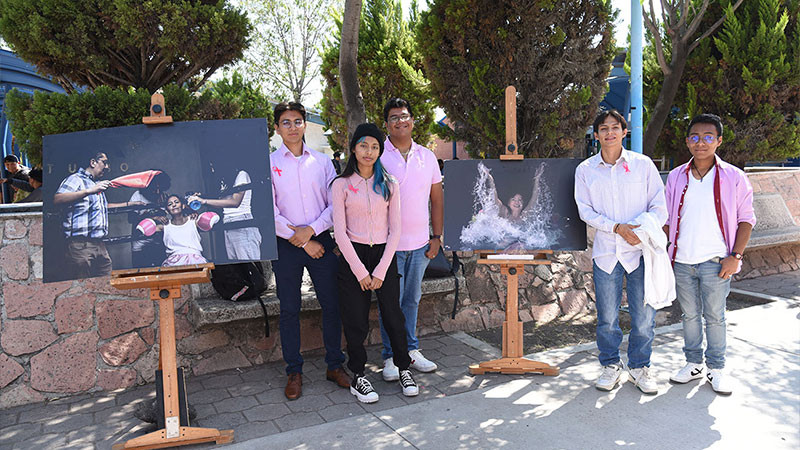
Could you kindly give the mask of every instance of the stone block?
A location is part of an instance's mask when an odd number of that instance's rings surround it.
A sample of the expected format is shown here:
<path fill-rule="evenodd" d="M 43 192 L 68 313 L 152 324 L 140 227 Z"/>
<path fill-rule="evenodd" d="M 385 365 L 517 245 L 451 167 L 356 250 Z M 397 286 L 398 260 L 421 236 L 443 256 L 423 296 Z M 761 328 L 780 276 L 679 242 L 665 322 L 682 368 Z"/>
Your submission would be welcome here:
<path fill-rule="evenodd" d="M 109 300 L 96 303 L 96 310 L 98 325 L 98 330 L 101 338 L 105 339 L 122 334 L 137 328 L 148 326 L 154 321 L 154 306 L 152 300 Z"/>
<path fill-rule="evenodd" d="M 46 315 L 50 313 L 56 297 L 67 290 L 71 286 L 71 282 L 63 282 L 43 284 L 41 281 L 35 281 L 28 284 L 9 282 L 4 283 L 2 288 L 4 301 L 8 318 L 32 317 L 39 315 Z"/>
<path fill-rule="evenodd" d="M 233 348 L 229 350 L 220 352 L 208 358 L 201 360 L 194 366 L 193 371 L 195 375 L 199 375 L 233 368 L 248 367 L 252 365 L 238 348 Z"/>
<path fill-rule="evenodd" d="M 534 320 L 533 317 L 528 309 L 524 309 L 519 311 L 519 317 L 520 321 L 525 322 L 529 322 Z"/>
<path fill-rule="evenodd" d="M 189 336 L 177 342 L 177 348 L 180 353 L 195 354 L 200 354 L 208 350 L 220 347 L 226 345 L 230 342 L 230 339 L 226 333 L 220 329 L 209 332 Z"/>
<path fill-rule="evenodd" d="M 0 266 L 4 270 L 8 277 L 14 280 L 23 280 L 27 279 L 30 273 L 28 257 L 28 251 L 26 243 L 14 243 L 0 247 Z"/>
<path fill-rule="evenodd" d="M 780 246 L 775 249 L 780 257 L 784 263 L 789 263 L 795 260 L 794 253 L 788 246 Z"/>
<path fill-rule="evenodd" d="M 306 317 L 301 316 L 300 321 L 301 351 L 305 351 L 324 347 L 322 332 L 321 315 L 319 314 L 315 314 L 311 317 L 305 316 Z"/>
<path fill-rule="evenodd" d="M 24 368 L 14 360 L 10 358 L 4 353 L 0 353 L 0 390 L 12 382 L 24 373 Z"/>
<path fill-rule="evenodd" d="M 187 319 L 185 315 L 181 314 L 175 314 L 175 336 L 176 340 L 180 340 L 185 338 L 191 335 L 193 331 L 193 325 Z"/>
<path fill-rule="evenodd" d="M 136 361 L 140 355 L 148 349 L 146 345 L 136 332 L 132 332 L 125 335 L 117 337 L 101 346 L 99 352 L 104 361 L 111 366 L 117 366 L 130 364 Z"/>
<path fill-rule="evenodd" d="M 561 310 L 560 305 L 556 302 L 543 305 L 535 305 L 531 308 L 531 312 L 534 318 L 536 324 L 542 324 L 547 323 L 557 318 Z"/>
<path fill-rule="evenodd" d="M 56 302 L 55 319 L 59 334 L 69 333 L 88 330 L 93 324 L 93 314 L 95 299 L 94 295 L 85 295 L 62 298 Z"/>
<path fill-rule="evenodd" d="M 536 305 L 540 305 L 550 303 L 556 300 L 557 296 L 551 284 L 547 283 L 542 285 L 538 288 L 529 288 L 527 291 L 528 295 L 528 299 L 530 303 Z"/>
<path fill-rule="evenodd" d="M 155 330 L 149 326 L 145 328 L 141 328 L 139 331 L 140 336 L 148 346 L 154 345 L 155 339 Z"/>
<path fill-rule="evenodd" d="M 547 282 L 551 281 L 553 277 L 550 267 L 543 265 L 534 265 L 534 272 L 536 276 Z"/>
<path fill-rule="evenodd" d="M 6 321 L 0 341 L 5 352 L 13 356 L 17 356 L 38 351 L 46 347 L 57 339 L 57 337 L 50 322 L 38 320 L 12 320 Z"/>
<path fill-rule="evenodd" d="M 571 288 L 573 286 L 573 282 L 572 278 L 567 271 L 564 271 L 554 273 L 551 285 L 557 291 L 559 291 Z"/>
<path fill-rule="evenodd" d="M 566 292 L 559 293 L 559 303 L 564 316 L 573 317 L 587 312 L 588 296 L 584 290 L 577 290 L 573 289 Z"/>
<path fill-rule="evenodd" d="M 459 311 L 456 315 L 454 319 L 447 319 L 441 322 L 442 330 L 447 333 L 455 331 L 475 331 L 484 329 L 483 320 L 482 320 L 479 312 L 475 309 L 467 309 Z"/>
<path fill-rule="evenodd" d="M 496 303 L 498 300 L 498 293 L 490 277 L 490 272 L 483 266 L 476 266 L 476 268 L 472 274 L 472 275 L 466 278 L 466 286 L 469 293 L 469 297 L 476 303 Z"/>
<path fill-rule="evenodd" d="M 22 220 L 16 219 L 10 219 L 5 221 L 4 239 L 19 239 L 25 237 L 28 231 L 26 226 Z"/>
<path fill-rule="evenodd" d="M 31 386 L 39 391 L 50 392 L 76 393 L 88 390 L 95 385 L 96 357 L 98 337 L 96 332 L 86 332 L 72 335 L 61 342 L 50 347 L 31 358 Z"/>
<path fill-rule="evenodd" d="M 30 257 L 31 265 L 34 279 L 43 279 L 43 248 L 33 248 Z"/>
<path fill-rule="evenodd" d="M 159 348 L 157 345 L 152 347 L 132 365 L 134 369 L 144 382 L 152 382 L 155 378 L 155 371 L 158 367 L 159 359 Z"/>
<path fill-rule="evenodd" d="M 488 317 L 488 323 L 487 328 L 496 328 L 501 326 L 505 320 L 505 315 L 504 311 L 498 310 L 492 310 Z"/>
<path fill-rule="evenodd" d="M 104 390 L 114 390 L 128 388 L 134 386 L 136 379 L 136 371 L 128 368 L 119 368 L 121 369 L 100 370 L 97 374 L 97 386 Z"/>
<path fill-rule="evenodd" d="M 29 226 L 29 234 L 28 239 L 29 245 L 38 246 L 43 246 L 43 239 L 42 218 L 37 218 L 32 220 Z"/>
<path fill-rule="evenodd" d="M 45 397 L 28 386 L 24 384 L 20 384 L 0 394 L 0 408 L 4 409 L 27 404 L 41 402 L 45 400 Z M 6 428 L 2 431 L 8 431 Z"/>
<path fill-rule="evenodd" d="M 574 251 L 576 264 L 578 269 L 583 272 L 592 272 L 593 268 L 593 264 L 591 255 L 591 251 Z"/>

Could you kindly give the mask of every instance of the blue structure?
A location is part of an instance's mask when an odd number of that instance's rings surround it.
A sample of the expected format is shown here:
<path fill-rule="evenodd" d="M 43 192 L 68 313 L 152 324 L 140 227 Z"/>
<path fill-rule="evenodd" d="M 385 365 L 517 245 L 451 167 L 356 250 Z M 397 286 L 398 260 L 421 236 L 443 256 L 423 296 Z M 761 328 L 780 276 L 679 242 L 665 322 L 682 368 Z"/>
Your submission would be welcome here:
<path fill-rule="evenodd" d="M 29 165 L 26 157 L 20 153 L 18 146 L 13 144 L 12 136 L 9 124 L 5 114 L 4 104 L 6 95 L 11 89 L 16 88 L 22 91 L 32 93 L 37 90 L 49 92 L 65 92 L 63 88 L 38 74 L 35 67 L 17 57 L 14 53 L 0 48 L 0 137 L 2 137 L 2 156 L 13 154 L 18 156 L 24 165 Z M 7 191 L 3 198 L 4 202 L 10 202 Z M 2 171 L 3 177 L 7 175 L 4 168 Z"/>

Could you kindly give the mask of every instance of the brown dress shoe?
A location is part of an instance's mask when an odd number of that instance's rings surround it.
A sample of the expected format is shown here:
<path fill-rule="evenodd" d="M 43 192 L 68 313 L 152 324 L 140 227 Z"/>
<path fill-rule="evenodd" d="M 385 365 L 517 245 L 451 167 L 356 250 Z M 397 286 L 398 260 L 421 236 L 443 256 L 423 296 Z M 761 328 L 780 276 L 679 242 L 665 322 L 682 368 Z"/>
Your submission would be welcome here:
<path fill-rule="evenodd" d="M 293 373 L 289 374 L 287 384 L 285 390 L 285 396 L 290 400 L 294 400 L 300 397 L 302 392 L 302 375 L 299 373 Z"/>
<path fill-rule="evenodd" d="M 349 388 L 351 385 L 351 378 L 349 374 L 341 367 L 331 370 L 326 370 L 326 376 L 327 380 L 334 382 L 340 387 L 345 388 Z"/>

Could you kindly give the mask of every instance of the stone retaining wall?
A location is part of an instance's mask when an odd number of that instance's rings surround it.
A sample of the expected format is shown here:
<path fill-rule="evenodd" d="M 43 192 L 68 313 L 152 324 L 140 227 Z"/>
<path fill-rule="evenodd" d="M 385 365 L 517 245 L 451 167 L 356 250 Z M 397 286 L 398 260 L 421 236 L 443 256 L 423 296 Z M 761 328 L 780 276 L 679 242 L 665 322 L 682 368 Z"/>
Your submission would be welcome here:
<path fill-rule="evenodd" d="M 159 312 L 144 290 L 122 291 L 110 287 L 109 278 L 42 284 L 42 213 L 0 214 L 0 279 L 2 286 L 0 297 L 0 408 L 40 401 L 92 391 L 120 389 L 152 381 L 158 364 L 157 326 Z M 183 297 L 175 304 L 178 363 L 194 375 L 279 360 L 281 356 L 277 317 L 270 317 L 271 337 L 265 338 L 263 318 L 195 328 L 187 318 L 190 302 L 206 290 L 186 286 Z M 568 319 L 594 311 L 590 252 L 565 252 L 555 255 L 552 266 L 528 266 L 520 279 L 520 320 L 544 323 L 560 317 Z M 471 331 L 500 326 L 504 319 L 505 280 L 494 266 L 477 265 L 475 257 L 464 256 L 466 284 L 461 286 L 460 307 L 455 319 L 450 318 L 454 293 L 425 294 L 422 301 L 418 327 L 420 335 L 460 330 Z M 800 262 L 800 243 L 747 251 L 741 276 L 746 278 L 798 269 Z M 796 222 L 800 224 L 796 201 L 800 196 L 800 173 L 789 175 L 781 174 L 773 180 L 766 174 L 750 175 L 756 189 L 772 189 L 785 195 Z M 322 349 L 319 310 L 302 313 L 303 351 Z M 377 311 L 372 307 L 369 343 L 378 343 Z M 792 182 L 798 186 L 786 188 L 783 184 Z"/>

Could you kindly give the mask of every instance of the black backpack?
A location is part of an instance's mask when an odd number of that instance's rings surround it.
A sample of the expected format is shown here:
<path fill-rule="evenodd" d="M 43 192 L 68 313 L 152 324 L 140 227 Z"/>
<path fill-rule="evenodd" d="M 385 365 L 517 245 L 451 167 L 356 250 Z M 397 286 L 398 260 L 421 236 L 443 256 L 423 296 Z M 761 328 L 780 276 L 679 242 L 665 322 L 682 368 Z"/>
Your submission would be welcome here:
<path fill-rule="evenodd" d="M 450 317 L 454 320 L 459 301 L 459 282 L 456 273 L 463 265 L 460 261 L 456 252 L 452 252 L 452 265 L 445 256 L 444 251 L 440 246 L 439 251 L 435 258 L 430 260 L 425 272 L 424 278 L 440 278 L 453 276 L 455 282 L 454 301 L 453 308 Z"/>
<path fill-rule="evenodd" d="M 249 262 L 245 263 L 228 264 L 216 266 L 212 271 L 211 283 L 218 294 L 224 299 L 234 301 L 258 299 L 264 312 L 266 336 L 269 336 L 269 326 L 266 306 L 261 298 L 261 294 L 267 290 L 268 282 L 264 274 L 264 270 L 261 262 Z"/>

